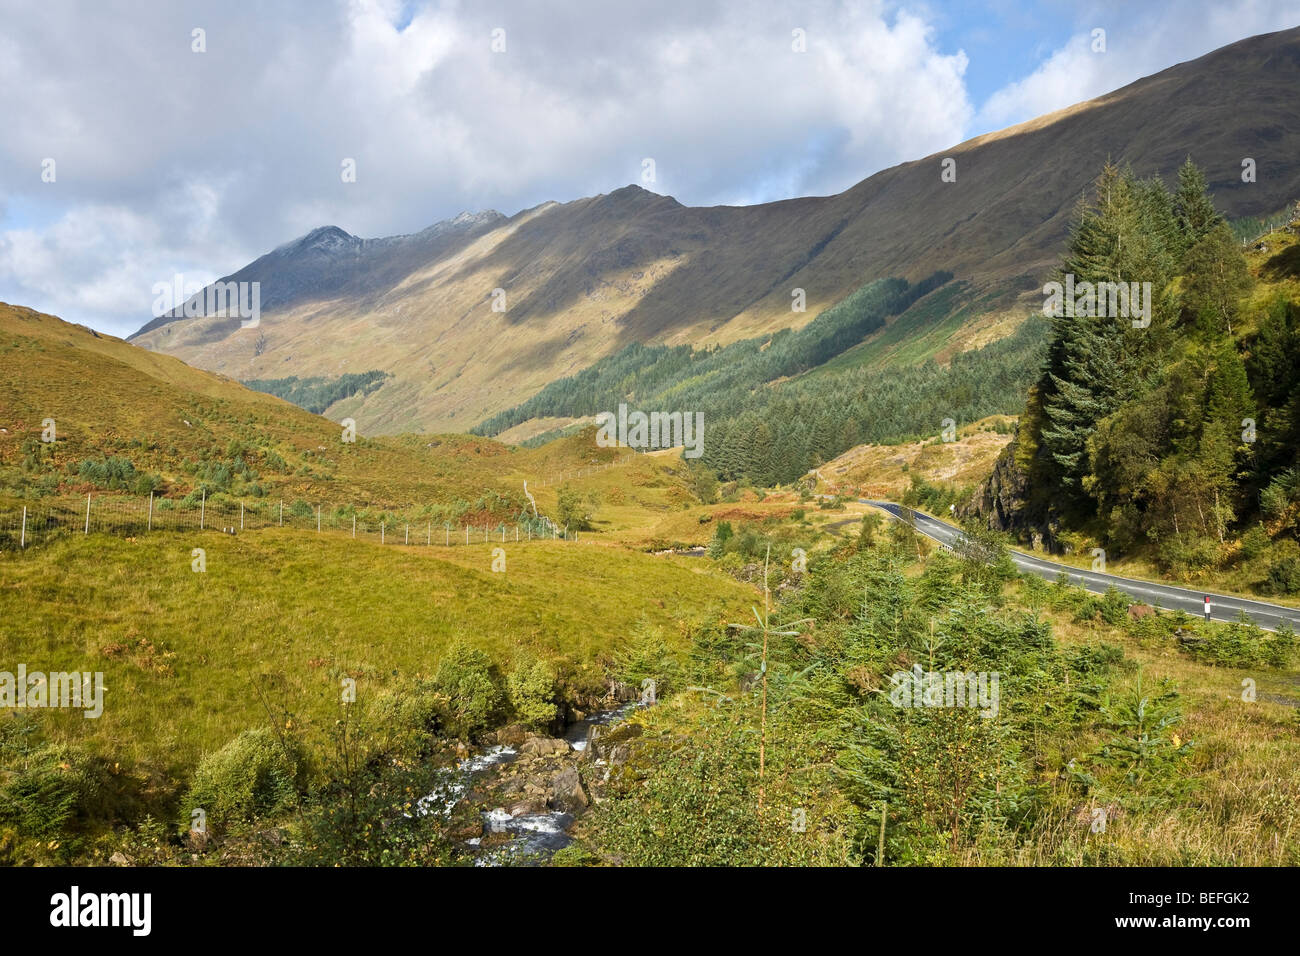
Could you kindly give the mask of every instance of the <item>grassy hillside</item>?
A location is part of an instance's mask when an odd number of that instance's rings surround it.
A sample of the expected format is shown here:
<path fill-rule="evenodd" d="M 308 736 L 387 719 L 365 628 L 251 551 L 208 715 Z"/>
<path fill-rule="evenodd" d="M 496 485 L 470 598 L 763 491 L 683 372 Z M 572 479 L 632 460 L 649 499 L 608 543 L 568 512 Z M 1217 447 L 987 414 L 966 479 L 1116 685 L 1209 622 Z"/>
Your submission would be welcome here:
<path fill-rule="evenodd" d="M 515 460 L 515 451 L 493 440 L 463 435 L 407 435 L 373 438 L 360 431 L 354 443 L 345 442 L 340 425 L 223 377 L 25 308 L 0 303 L 0 494 L 21 497 L 112 493 L 196 500 L 204 490 L 211 500 L 302 501 L 331 507 L 432 508 L 453 518 L 519 515 L 526 504 L 520 481 L 544 468 L 575 468 L 585 461 L 579 448 L 566 446 Z M 53 442 L 42 441 L 45 419 L 54 419 Z"/>
<path fill-rule="evenodd" d="M 915 480 L 943 483 L 959 488 L 969 488 L 987 479 L 997 457 L 1010 440 L 1015 422 L 1007 416 L 996 416 L 963 427 L 957 431 L 953 441 L 945 442 L 938 438 L 894 445 L 872 444 L 857 446 L 819 467 L 816 472 L 820 488 L 832 493 L 842 493 L 865 497 L 899 499 Z"/>
<path fill-rule="evenodd" d="M 706 427 L 701 462 L 723 479 L 763 487 L 796 482 L 808 471 L 863 443 L 893 443 L 940 434 L 947 418 L 962 426 L 993 415 L 1016 413 L 1041 361 L 1047 327 L 1041 317 L 1022 317 L 1012 334 L 939 361 L 916 362 L 930 344 L 935 350 L 953 341 L 944 335 L 929 341 L 920 330 L 951 305 L 942 274 L 912 287 L 896 279 L 872 283 L 799 330 L 709 350 L 632 346 L 570 378 L 553 383 L 528 402 L 493 418 L 475 430 L 490 434 L 542 416 L 588 417 L 627 402 L 637 409 L 701 412 Z M 914 353 L 901 356 L 873 338 L 845 352 L 844 345 L 873 333 L 885 336 L 904 321 L 912 325 Z M 908 318 L 919 307 L 921 316 Z"/>

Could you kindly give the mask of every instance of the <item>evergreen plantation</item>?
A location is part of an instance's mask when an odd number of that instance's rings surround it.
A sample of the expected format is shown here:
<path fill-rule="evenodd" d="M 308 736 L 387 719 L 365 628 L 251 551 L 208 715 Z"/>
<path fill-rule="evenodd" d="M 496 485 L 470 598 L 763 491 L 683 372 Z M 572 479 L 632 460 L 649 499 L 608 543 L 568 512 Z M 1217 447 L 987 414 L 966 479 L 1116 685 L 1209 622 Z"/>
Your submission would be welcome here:
<path fill-rule="evenodd" d="M 948 366 L 932 362 L 891 366 L 888 376 L 858 364 L 832 368 L 821 367 L 885 326 L 888 319 L 923 308 L 951 282 L 951 274 L 941 272 L 913 285 L 895 277 L 869 283 L 801 328 L 712 348 L 633 345 L 571 377 L 553 382 L 529 401 L 483 422 L 474 432 L 491 436 L 531 418 L 591 416 L 631 400 L 642 410 L 703 411 L 706 434 L 702 462 L 722 478 L 759 486 L 793 483 L 815 467 L 860 443 L 899 441 L 938 434 L 946 417 L 965 422 L 1016 410 L 1033 376 L 1045 331 L 1044 323 L 1032 317 L 1010 336 L 977 350 L 957 355 Z M 555 435 L 550 432 L 533 440 L 542 443 Z"/>
<path fill-rule="evenodd" d="M 254 379 L 243 382 L 248 387 L 280 397 L 316 414 L 323 414 L 329 406 L 342 399 L 355 395 L 365 395 L 379 387 L 390 375 L 383 371 L 374 370 L 361 373 L 347 373 L 332 379 L 321 376 L 301 378 L 294 376 L 276 379 Z"/>

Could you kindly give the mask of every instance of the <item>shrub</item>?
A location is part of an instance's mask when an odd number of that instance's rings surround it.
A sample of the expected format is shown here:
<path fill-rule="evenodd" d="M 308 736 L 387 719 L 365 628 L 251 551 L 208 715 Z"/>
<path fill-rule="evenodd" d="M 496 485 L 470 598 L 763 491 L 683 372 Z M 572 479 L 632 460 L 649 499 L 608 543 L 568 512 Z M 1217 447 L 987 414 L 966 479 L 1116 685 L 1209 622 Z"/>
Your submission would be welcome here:
<path fill-rule="evenodd" d="M 718 481 L 714 472 L 708 468 L 695 462 L 688 462 L 687 473 L 687 484 L 692 494 L 703 504 L 712 504 L 717 500 L 718 492 Z"/>
<path fill-rule="evenodd" d="M 1243 616 L 1241 620 L 1225 625 L 1215 625 L 1209 629 L 1204 641 L 1190 645 L 1188 650 L 1193 659 L 1218 666 L 1239 667 L 1268 666 L 1286 667 L 1293 655 L 1295 646 L 1294 635 L 1287 627 L 1272 635 Z"/>
<path fill-rule="evenodd" d="M 911 507 L 919 507 L 935 514 L 947 516 L 950 506 L 968 499 L 972 493 L 971 489 L 929 482 L 920 476 L 912 474 L 910 487 L 903 493 L 902 504 Z"/>
<path fill-rule="evenodd" d="M 78 467 L 78 477 L 99 486 L 113 490 L 130 489 L 136 481 L 137 473 L 131 461 L 125 457 L 110 456 L 97 459 L 84 459 Z"/>
<path fill-rule="evenodd" d="M 1244 559 L 1251 560 L 1263 554 L 1270 544 L 1270 537 L 1261 526 L 1255 525 L 1244 534 L 1241 540 L 1241 554 Z"/>
<path fill-rule="evenodd" d="M 636 688 L 641 688 L 646 679 L 655 681 L 656 696 L 663 697 L 675 688 L 679 668 L 677 659 L 660 630 L 642 619 L 625 645 L 616 653 L 615 670 L 620 679 Z"/>
<path fill-rule="evenodd" d="M 599 498 L 594 491 L 584 496 L 575 488 L 569 485 L 563 485 L 558 492 L 557 523 L 571 531 L 589 530 Z"/>
<path fill-rule="evenodd" d="M 859 534 L 857 544 L 858 550 L 866 550 L 874 545 L 878 533 L 885 520 L 882 514 L 876 510 L 863 515 L 859 528 Z"/>
<path fill-rule="evenodd" d="M 458 736 L 467 737 L 488 728 L 500 713 L 504 702 L 494 666 L 486 653 L 457 640 L 449 647 L 436 672 L 434 682 L 439 694 L 446 698 L 447 722 L 449 729 Z"/>
<path fill-rule="evenodd" d="M 1103 620 L 1109 625 L 1118 626 L 1125 623 L 1128 619 L 1129 597 L 1111 585 L 1107 590 L 1099 605 L 1099 609 Z"/>
<path fill-rule="evenodd" d="M 550 665 L 540 659 L 529 659 L 516 664 L 507 678 L 507 692 L 510 704 L 518 721 L 526 726 L 541 729 L 548 727 L 555 722 L 557 714 L 555 699 L 555 672 Z"/>
<path fill-rule="evenodd" d="M 1127 786 L 1147 784 L 1128 797 L 1132 803 L 1155 802 L 1171 793 L 1178 763 L 1192 748 L 1192 741 L 1181 741 L 1175 729 L 1182 720 L 1181 699 L 1173 682 L 1167 679 L 1144 685 L 1140 670 L 1132 687 L 1105 694 L 1101 702 L 1101 715 L 1112 736 L 1094 756 L 1099 768 L 1113 776 L 1121 776 Z"/>
<path fill-rule="evenodd" d="M 181 809 L 184 831 L 191 827 L 191 812 L 199 807 L 205 811 L 209 824 L 225 824 L 246 821 L 281 811 L 293 805 L 297 797 L 299 779 L 302 768 L 300 755 L 293 744 L 286 745 L 268 728 L 258 728 L 243 732 L 217 751 L 205 755 L 198 765 L 190 791 Z"/>
<path fill-rule="evenodd" d="M 1211 537 L 1200 537 L 1189 534 L 1186 539 L 1178 537 L 1169 537 L 1159 545 L 1157 551 L 1157 558 L 1162 568 L 1176 575 L 1186 575 L 1211 569 L 1218 563 L 1219 553 L 1219 543 Z"/>
<path fill-rule="evenodd" d="M 440 722 L 440 699 L 432 682 L 424 681 L 382 690 L 371 698 L 366 710 L 366 716 L 374 746 L 381 753 L 427 754 L 432 749 Z"/>
<path fill-rule="evenodd" d="M 0 790 L 0 820 L 14 825 L 21 835 L 35 839 L 66 839 L 72 824 L 85 819 L 87 803 L 93 800 L 99 785 L 97 777 L 73 751 L 63 746 L 46 746 L 28 755 Z"/>
<path fill-rule="evenodd" d="M 1293 556 L 1284 556 L 1271 562 L 1267 570 L 1264 585 L 1265 589 L 1270 593 L 1286 595 L 1300 593 L 1300 558 Z"/>
<path fill-rule="evenodd" d="M 726 552 L 728 543 L 734 533 L 729 521 L 721 521 L 716 525 L 714 535 L 709 547 L 709 556 L 715 559 L 720 558 Z"/>
<path fill-rule="evenodd" d="M 289 842 L 272 861 L 295 866 L 446 866 L 455 863 L 442 814 L 411 812 L 415 796 L 446 788 L 448 780 L 431 761 L 375 761 L 329 779 L 304 807 L 301 819 L 302 839 Z"/>

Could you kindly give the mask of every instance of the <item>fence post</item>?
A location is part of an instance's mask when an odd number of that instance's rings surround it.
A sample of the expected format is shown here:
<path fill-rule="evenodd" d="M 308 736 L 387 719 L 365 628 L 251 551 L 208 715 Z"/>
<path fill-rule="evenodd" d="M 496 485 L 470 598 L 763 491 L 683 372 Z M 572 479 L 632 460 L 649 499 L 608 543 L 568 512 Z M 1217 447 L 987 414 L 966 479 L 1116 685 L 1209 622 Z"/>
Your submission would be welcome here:
<path fill-rule="evenodd" d="M 152 515 L 154 494 L 151 490 L 149 502 L 148 523 L 147 530 L 152 531 Z"/>
<path fill-rule="evenodd" d="M 356 518 L 355 513 L 353 517 L 352 528 L 352 536 L 355 540 L 356 534 Z"/>
<path fill-rule="evenodd" d="M 87 500 L 87 506 L 85 524 L 85 535 L 86 533 L 88 536 L 91 502 L 91 494 L 88 493 Z"/>
<path fill-rule="evenodd" d="M 465 534 L 466 544 L 469 545 L 469 526 L 465 526 Z"/>
<path fill-rule="evenodd" d="M 426 545 L 431 547 L 431 520 L 427 524 L 427 538 Z"/>
<path fill-rule="evenodd" d="M 381 522 L 381 544 L 383 544 L 385 540 L 385 526 L 384 522 Z"/>
<path fill-rule="evenodd" d="M 282 528 L 283 524 L 283 503 L 282 498 L 279 503 L 279 524 Z"/>
<path fill-rule="evenodd" d="M 516 526 L 515 541 L 518 542 L 519 540 L 519 527 L 517 524 Z"/>
<path fill-rule="evenodd" d="M 23 508 L 21 537 L 20 540 L 20 548 L 25 550 L 25 532 L 27 513 L 27 508 L 24 504 Z"/>
<path fill-rule="evenodd" d="M 449 546 L 449 526 L 450 528 L 449 522 L 445 524 L 445 546 Z"/>
<path fill-rule="evenodd" d="M 501 530 L 501 540 L 503 544 L 505 541 L 505 530 L 504 523 L 502 523 Z"/>
<path fill-rule="evenodd" d="M 409 546 L 409 523 L 405 527 L 405 544 Z"/>
<path fill-rule="evenodd" d="M 206 492 L 205 487 L 202 491 L 200 527 L 200 531 L 204 528 L 205 516 Z"/>
<path fill-rule="evenodd" d="M 241 500 L 240 507 L 240 530 L 242 531 L 244 528 L 244 504 Z"/>

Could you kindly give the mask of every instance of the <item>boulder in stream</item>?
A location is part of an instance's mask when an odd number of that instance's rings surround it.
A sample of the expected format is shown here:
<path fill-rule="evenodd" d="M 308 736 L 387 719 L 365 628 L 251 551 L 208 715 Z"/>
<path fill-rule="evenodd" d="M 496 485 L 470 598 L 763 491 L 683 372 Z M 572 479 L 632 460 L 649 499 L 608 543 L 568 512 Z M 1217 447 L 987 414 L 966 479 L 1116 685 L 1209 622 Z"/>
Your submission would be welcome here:
<path fill-rule="evenodd" d="M 495 735 L 495 744 L 518 747 L 524 743 L 529 735 L 526 729 L 521 724 L 513 724 L 499 729 Z"/>
<path fill-rule="evenodd" d="M 531 756 L 545 756 L 553 754 L 566 753 L 573 749 L 565 739 L 540 736 L 530 736 L 519 748 L 519 754 Z"/>
<path fill-rule="evenodd" d="M 589 806 L 589 800 L 582 786 L 580 775 L 575 767 L 567 767 L 552 777 L 550 784 L 550 794 L 548 802 L 553 809 L 568 813 L 577 813 Z"/>

